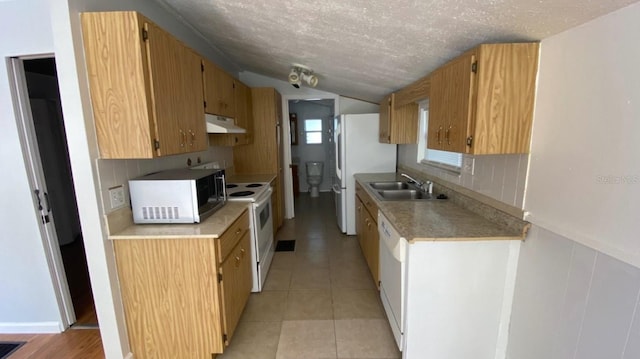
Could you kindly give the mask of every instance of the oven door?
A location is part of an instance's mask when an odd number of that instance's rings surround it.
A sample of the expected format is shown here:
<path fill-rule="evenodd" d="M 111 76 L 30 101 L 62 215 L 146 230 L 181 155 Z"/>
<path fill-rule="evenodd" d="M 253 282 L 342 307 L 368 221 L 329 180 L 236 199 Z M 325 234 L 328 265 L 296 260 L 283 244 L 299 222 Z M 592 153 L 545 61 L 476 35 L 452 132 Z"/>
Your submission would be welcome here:
<path fill-rule="evenodd" d="M 257 250 L 256 256 L 258 263 L 258 272 L 256 278 L 254 278 L 254 286 L 253 291 L 261 291 L 270 265 L 273 257 L 275 248 L 273 244 L 273 229 L 272 210 L 271 197 L 272 189 L 268 188 L 252 205 L 253 209 L 253 225 L 255 236 L 255 247 Z"/>

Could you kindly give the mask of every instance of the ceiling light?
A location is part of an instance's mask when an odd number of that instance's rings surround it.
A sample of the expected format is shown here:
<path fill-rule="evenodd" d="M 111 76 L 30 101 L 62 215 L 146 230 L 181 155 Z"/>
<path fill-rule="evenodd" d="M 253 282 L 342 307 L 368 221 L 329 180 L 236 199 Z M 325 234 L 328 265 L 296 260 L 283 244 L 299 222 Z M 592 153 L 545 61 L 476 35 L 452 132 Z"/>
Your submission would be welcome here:
<path fill-rule="evenodd" d="M 288 80 L 294 87 L 299 88 L 301 83 L 304 82 L 311 87 L 316 87 L 318 83 L 318 76 L 314 75 L 313 71 L 305 66 L 297 64 L 293 64 L 292 68 L 288 76 Z"/>
<path fill-rule="evenodd" d="M 318 83 L 318 77 L 312 74 L 303 73 L 302 76 L 302 80 L 306 82 L 309 86 L 314 87 L 316 87 Z"/>
<path fill-rule="evenodd" d="M 299 88 L 299 86 L 301 82 L 300 69 L 296 67 L 293 67 L 290 72 L 288 78 L 289 83 L 293 85 L 294 87 Z"/>

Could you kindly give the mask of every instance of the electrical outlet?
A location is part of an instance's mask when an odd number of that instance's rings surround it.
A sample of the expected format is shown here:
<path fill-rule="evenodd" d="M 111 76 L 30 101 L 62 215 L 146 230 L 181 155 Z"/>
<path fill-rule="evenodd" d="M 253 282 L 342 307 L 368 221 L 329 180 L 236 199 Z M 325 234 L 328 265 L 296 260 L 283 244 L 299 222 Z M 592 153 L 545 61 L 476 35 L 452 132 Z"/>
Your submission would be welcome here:
<path fill-rule="evenodd" d="M 467 174 L 474 175 L 475 159 L 475 158 L 468 156 L 463 156 L 462 163 L 462 172 Z"/>
<path fill-rule="evenodd" d="M 125 197 L 124 188 L 121 184 L 120 186 L 110 188 L 109 190 L 109 194 L 110 202 L 111 209 L 113 209 L 124 206 L 125 204 Z"/>

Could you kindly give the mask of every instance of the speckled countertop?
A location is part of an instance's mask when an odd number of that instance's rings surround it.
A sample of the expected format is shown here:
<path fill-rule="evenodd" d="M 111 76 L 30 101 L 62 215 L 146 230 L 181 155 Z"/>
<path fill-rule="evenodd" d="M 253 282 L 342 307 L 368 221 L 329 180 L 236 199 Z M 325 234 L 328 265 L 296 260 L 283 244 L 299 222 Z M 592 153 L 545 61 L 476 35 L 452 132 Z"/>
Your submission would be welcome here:
<path fill-rule="evenodd" d="M 227 229 L 249 206 L 248 202 L 227 202 L 224 206 L 202 222 L 198 224 L 135 224 L 131 223 L 118 232 L 109 235 L 109 239 L 115 240 L 126 239 L 168 238 L 219 238 Z"/>
<path fill-rule="evenodd" d="M 385 217 L 389 219 L 396 230 L 411 243 L 417 241 L 459 241 L 482 240 L 523 240 L 529 225 L 524 221 L 521 229 L 517 229 L 501 226 L 480 215 L 453 203 L 452 201 L 446 200 L 416 201 L 382 201 L 377 198 L 366 182 L 406 180 L 395 173 L 381 173 L 377 174 L 356 174 L 355 178 L 369 194 Z"/>

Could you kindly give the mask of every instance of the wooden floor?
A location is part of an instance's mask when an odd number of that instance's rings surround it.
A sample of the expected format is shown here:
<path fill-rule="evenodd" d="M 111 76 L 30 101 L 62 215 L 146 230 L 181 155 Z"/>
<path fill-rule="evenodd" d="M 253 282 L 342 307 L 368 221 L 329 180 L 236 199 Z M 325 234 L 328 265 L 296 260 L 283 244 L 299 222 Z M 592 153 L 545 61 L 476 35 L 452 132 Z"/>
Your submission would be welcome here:
<path fill-rule="evenodd" d="M 0 334 L 0 341 L 23 341 L 28 342 L 19 349 L 10 355 L 8 359 L 36 359 L 40 358 L 47 359 L 83 359 L 104 358 L 104 352 L 102 346 L 99 329 L 82 329 L 74 330 L 72 329 L 60 334 Z"/>

